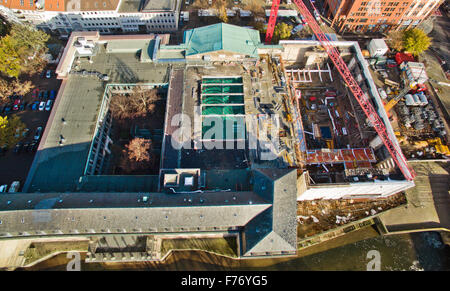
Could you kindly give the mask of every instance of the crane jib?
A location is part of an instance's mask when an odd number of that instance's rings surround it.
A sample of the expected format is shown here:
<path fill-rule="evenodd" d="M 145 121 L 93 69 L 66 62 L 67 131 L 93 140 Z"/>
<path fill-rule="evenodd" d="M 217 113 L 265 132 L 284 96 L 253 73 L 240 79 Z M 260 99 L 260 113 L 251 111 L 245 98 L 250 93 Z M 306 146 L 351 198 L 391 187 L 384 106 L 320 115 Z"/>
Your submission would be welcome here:
<path fill-rule="evenodd" d="M 304 3 L 300 0 L 293 0 L 299 10 L 300 14 L 304 17 L 307 23 L 327 53 L 352 93 L 356 99 L 388 150 L 391 156 L 407 180 L 413 180 L 415 176 L 413 169 L 409 167 L 405 158 L 401 150 L 390 137 L 384 124 L 376 111 L 370 103 L 369 99 L 367 98 L 350 72 L 347 66 L 341 57 L 339 52 L 322 31 L 320 27 Z M 280 0 L 273 0 L 265 41 L 269 43 L 273 36 Z M 311 4 L 312 8 L 315 9 L 312 3 Z"/>

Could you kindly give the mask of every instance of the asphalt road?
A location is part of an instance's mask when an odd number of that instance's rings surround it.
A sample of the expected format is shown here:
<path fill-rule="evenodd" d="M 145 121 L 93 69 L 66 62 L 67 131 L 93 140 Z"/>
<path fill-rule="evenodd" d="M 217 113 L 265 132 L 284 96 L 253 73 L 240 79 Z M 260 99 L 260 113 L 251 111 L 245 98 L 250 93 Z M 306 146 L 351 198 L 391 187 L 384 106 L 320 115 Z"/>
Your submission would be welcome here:
<path fill-rule="evenodd" d="M 10 148 L 8 152 L 0 157 L 0 185 L 6 184 L 10 185 L 14 181 L 20 181 L 22 186 L 26 179 L 30 167 L 33 161 L 35 154 L 34 152 L 28 152 L 14 153 L 14 148 Z M 11 113 L 8 115 L 18 115 L 25 124 L 29 131 L 28 135 L 20 142 L 32 141 L 37 128 L 41 125 L 44 130 L 51 111 L 33 111 L 30 109 L 24 109 L 26 110 Z M 58 91 L 61 81 L 53 77 L 51 79 L 41 78 L 39 74 L 30 79 L 38 90 L 53 90 Z M 23 102 L 37 101 L 32 99 L 31 92 L 24 96 Z"/>
<path fill-rule="evenodd" d="M 430 35 L 433 39 L 432 43 L 431 48 L 437 51 L 438 55 L 442 58 L 448 63 L 450 63 L 450 45 L 449 47 L 450 39 L 450 33 L 449 29 L 450 25 L 450 19 L 447 15 L 443 13 L 442 16 L 437 16 L 434 21 L 433 30 Z"/>

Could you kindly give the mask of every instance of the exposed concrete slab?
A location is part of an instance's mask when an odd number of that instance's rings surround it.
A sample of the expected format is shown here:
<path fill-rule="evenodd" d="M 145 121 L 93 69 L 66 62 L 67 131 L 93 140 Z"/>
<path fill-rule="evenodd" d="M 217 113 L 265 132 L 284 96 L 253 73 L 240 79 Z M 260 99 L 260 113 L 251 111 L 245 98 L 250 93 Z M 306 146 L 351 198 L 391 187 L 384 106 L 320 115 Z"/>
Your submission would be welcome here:
<path fill-rule="evenodd" d="M 408 202 L 406 206 L 390 211 L 381 215 L 382 221 L 390 232 L 401 231 L 413 231 L 418 229 L 439 228 L 443 228 L 450 229 L 450 209 L 449 176 L 448 170 L 444 168 L 449 166 L 444 163 L 434 162 L 428 162 L 426 163 L 413 163 L 413 167 L 417 174 L 415 181 L 416 187 L 407 190 L 406 194 Z"/>

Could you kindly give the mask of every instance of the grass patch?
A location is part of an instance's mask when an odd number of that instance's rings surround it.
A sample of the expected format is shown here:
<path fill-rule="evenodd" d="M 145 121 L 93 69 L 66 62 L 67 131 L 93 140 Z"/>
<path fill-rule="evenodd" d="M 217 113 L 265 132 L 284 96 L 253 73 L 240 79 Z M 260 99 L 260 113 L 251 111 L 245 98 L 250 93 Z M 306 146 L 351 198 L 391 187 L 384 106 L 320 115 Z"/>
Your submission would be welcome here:
<path fill-rule="evenodd" d="M 53 253 L 59 252 L 78 251 L 87 251 L 88 249 L 89 241 L 69 241 L 47 242 L 35 242 L 31 243 L 27 250 L 26 250 L 24 254 L 25 260 L 25 265 L 29 264 L 44 257 Z"/>
<path fill-rule="evenodd" d="M 170 250 L 191 250 L 193 249 L 207 251 L 235 258 L 237 255 L 237 243 L 235 237 L 226 237 L 224 238 L 199 238 L 177 239 L 163 239 L 161 246 L 161 256 L 165 256 Z"/>

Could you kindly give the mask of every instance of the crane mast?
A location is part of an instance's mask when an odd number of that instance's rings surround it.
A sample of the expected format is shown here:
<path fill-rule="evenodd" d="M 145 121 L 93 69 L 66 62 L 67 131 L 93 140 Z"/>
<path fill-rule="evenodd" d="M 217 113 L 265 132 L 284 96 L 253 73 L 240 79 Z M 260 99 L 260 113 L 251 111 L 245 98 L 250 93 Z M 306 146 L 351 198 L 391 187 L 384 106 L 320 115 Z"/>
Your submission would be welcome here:
<path fill-rule="evenodd" d="M 296 5 L 300 12 L 318 40 L 326 51 L 329 57 L 332 61 L 355 98 L 358 102 L 370 122 L 385 145 L 394 161 L 399 168 L 406 179 L 412 181 L 415 176 L 415 172 L 408 165 L 406 159 L 398 145 L 393 141 L 390 138 L 385 125 L 372 105 L 352 75 L 346 64 L 341 57 L 339 52 L 324 34 L 319 25 L 311 14 L 302 0 L 292 0 Z M 277 16 L 280 0 L 273 0 L 272 4 L 271 13 L 266 34 L 266 43 L 270 42 L 272 38 Z"/>

